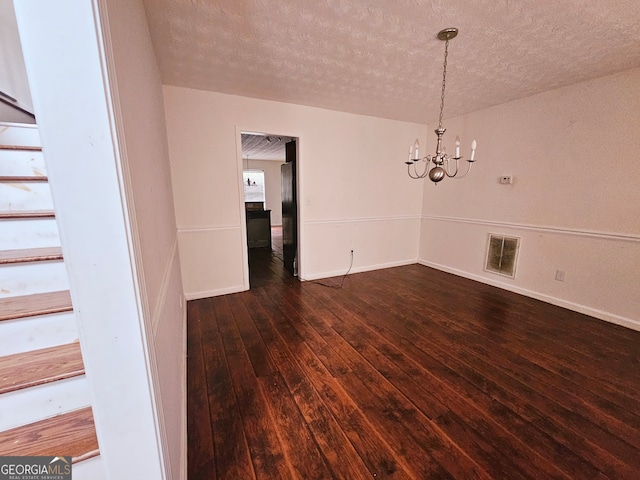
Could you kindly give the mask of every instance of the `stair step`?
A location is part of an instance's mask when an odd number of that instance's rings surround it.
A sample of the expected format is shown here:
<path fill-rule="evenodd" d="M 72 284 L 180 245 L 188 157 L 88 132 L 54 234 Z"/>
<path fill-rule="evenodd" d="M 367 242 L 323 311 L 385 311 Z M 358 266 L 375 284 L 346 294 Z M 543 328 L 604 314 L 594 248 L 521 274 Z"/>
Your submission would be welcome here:
<path fill-rule="evenodd" d="M 73 310 L 70 293 L 67 289 L 63 291 L 58 291 L 4 298 L 0 299 L 0 321 L 56 313 L 71 311 Z"/>
<path fill-rule="evenodd" d="M 26 151 L 42 151 L 42 147 L 40 146 L 31 146 L 11 145 L 0 145 L 0 150 L 5 150 Z"/>
<path fill-rule="evenodd" d="M 5 264 L 22 263 L 44 261 L 61 260 L 63 257 L 61 247 L 45 247 L 43 248 L 20 249 L 0 251 L 0 265 Z"/>
<path fill-rule="evenodd" d="M 23 297 L 30 295 L 41 294 L 69 290 L 70 288 L 67 269 L 64 261 L 52 261 L 50 262 L 16 263 L 12 264 L 0 265 L 0 299 L 5 299 Z M 2 312 L 0 309 L 0 317 Z"/>
<path fill-rule="evenodd" d="M 37 219 L 6 219 L 0 220 L 0 250 L 8 250 L 26 248 L 35 248 L 60 246 L 59 232 L 55 218 L 41 218 Z"/>
<path fill-rule="evenodd" d="M 27 351 L 32 351 L 78 341 L 79 335 L 75 315 L 73 311 L 56 313 L 22 318 L 0 322 L 0 357 L 11 355 Z M 0 395 L 0 432 L 2 421 L 2 401 Z"/>
<path fill-rule="evenodd" d="M 0 432 L 26 425 L 67 412 L 89 406 L 93 400 L 86 376 L 78 376 L 72 378 L 46 384 L 0 396 Z"/>
<path fill-rule="evenodd" d="M 36 212 L 49 211 L 53 210 L 53 200 L 51 197 L 51 189 L 47 182 L 0 182 L 0 211 L 7 212 Z"/>
<path fill-rule="evenodd" d="M 38 130 L 36 125 L 20 123 L 0 121 L 0 144 L 5 145 L 16 145 L 41 146 L 41 143 Z"/>
<path fill-rule="evenodd" d="M 34 176 L 37 177 L 46 176 L 47 171 L 43 153 L 38 151 L 4 150 L 0 150 L 0 176 L 5 177 L 21 176 L 28 177 Z"/>
<path fill-rule="evenodd" d="M 0 219 L 17 219 L 40 218 L 54 218 L 55 216 L 54 211 L 48 210 L 36 210 L 28 211 L 8 211 L 0 212 Z"/>
<path fill-rule="evenodd" d="M 11 212 L 18 212 L 49 211 L 53 210 L 53 203 L 50 186 L 47 182 L 0 182 L 0 211 Z"/>
<path fill-rule="evenodd" d="M 79 342 L 72 343 L 48 348 L 0 357 L 0 394 L 22 389 L 84 374 L 84 367 Z"/>
<path fill-rule="evenodd" d="M 38 176 L 34 175 L 28 176 L 22 176 L 17 175 L 13 176 L 0 176 L 0 182 L 8 183 L 27 182 L 48 182 L 48 177 L 42 175 Z"/>
<path fill-rule="evenodd" d="M 0 433 L 0 452 L 6 456 L 50 456 L 71 455 L 74 463 L 99 455 L 98 444 L 92 411 L 90 407 L 84 408 L 9 430 Z"/>

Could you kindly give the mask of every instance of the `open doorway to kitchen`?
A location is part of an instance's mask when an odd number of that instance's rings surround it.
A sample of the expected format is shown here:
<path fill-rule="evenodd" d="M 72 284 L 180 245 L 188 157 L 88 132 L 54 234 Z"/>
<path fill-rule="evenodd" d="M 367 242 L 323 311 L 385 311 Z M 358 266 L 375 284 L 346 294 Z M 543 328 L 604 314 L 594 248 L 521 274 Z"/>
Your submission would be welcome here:
<path fill-rule="evenodd" d="M 298 233 L 297 178 L 297 139 L 289 136 L 249 132 L 241 132 L 244 205 L 246 220 L 249 284 L 252 289 L 272 283 L 297 281 L 298 257 Z"/>

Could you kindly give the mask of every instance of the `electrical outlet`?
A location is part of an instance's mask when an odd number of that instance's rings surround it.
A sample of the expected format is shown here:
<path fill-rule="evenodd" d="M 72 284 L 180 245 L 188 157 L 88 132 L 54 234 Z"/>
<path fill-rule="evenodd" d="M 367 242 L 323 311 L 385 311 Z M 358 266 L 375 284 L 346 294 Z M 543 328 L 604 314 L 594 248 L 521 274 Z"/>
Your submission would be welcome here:
<path fill-rule="evenodd" d="M 499 178 L 500 184 L 512 184 L 513 182 L 513 177 L 509 175 L 505 176 L 502 176 Z"/>
<path fill-rule="evenodd" d="M 558 270 L 556 271 L 555 280 L 560 282 L 564 282 L 565 278 L 565 273 L 567 273 L 563 270 Z"/>

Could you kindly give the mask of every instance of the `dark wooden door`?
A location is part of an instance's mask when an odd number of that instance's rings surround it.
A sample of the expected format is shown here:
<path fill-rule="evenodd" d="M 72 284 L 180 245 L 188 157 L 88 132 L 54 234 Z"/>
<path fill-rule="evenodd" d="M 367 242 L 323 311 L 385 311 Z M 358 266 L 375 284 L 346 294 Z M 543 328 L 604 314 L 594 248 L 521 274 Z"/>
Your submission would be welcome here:
<path fill-rule="evenodd" d="M 286 163 L 281 166 L 281 186 L 282 200 L 283 248 L 284 268 L 293 275 L 297 275 L 297 200 L 296 177 L 296 141 L 291 141 L 286 144 Z"/>

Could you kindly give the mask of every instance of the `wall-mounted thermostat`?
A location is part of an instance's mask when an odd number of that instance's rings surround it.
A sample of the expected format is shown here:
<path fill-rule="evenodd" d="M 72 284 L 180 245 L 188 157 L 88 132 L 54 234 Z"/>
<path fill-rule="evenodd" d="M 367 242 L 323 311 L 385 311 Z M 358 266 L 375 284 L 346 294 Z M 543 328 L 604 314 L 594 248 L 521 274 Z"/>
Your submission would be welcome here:
<path fill-rule="evenodd" d="M 499 177 L 499 180 L 500 184 L 512 184 L 513 182 L 513 177 L 509 175 L 507 176 L 503 176 Z"/>

